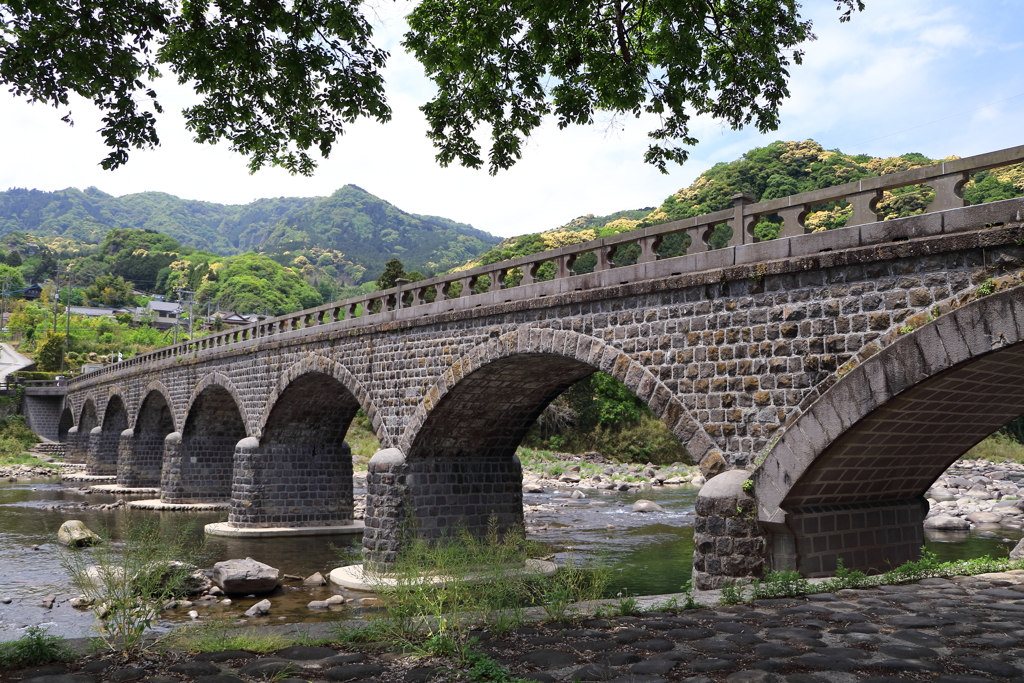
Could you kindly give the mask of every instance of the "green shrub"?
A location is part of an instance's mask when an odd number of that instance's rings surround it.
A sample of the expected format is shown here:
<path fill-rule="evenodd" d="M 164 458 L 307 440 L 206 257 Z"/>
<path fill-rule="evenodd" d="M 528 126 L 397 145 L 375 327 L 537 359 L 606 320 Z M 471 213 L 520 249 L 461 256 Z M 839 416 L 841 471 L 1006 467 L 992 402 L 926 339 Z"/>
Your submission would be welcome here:
<path fill-rule="evenodd" d="M 20 638 L 14 641 L 0 643 L 0 669 L 10 669 L 37 666 L 50 663 L 69 661 L 75 658 L 74 654 L 61 637 L 49 635 L 46 629 L 36 626 L 30 626 Z"/>
<path fill-rule="evenodd" d="M 102 635 L 111 649 L 136 650 L 142 646 L 144 633 L 155 623 L 164 602 L 187 592 L 200 547 L 189 547 L 190 525 L 167 534 L 161 534 L 159 517 L 136 512 L 127 514 L 123 518 L 123 542 L 111 543 L 108 535 L 99 546 L 86 550 L 64 548 L 61 554 L 61 564 L 71 576 L 73 582 L 93 603 L 96 614 L 100 621 Z"/>
<path fill-rule="evenodd" d="M 772 571 L 761 581 L 755 581 L 752 586 L 751 600 L 787 597 L 794 597 L 811 592 L 812 585 L 796 571 L 786 571 L 780 572 Z"/>

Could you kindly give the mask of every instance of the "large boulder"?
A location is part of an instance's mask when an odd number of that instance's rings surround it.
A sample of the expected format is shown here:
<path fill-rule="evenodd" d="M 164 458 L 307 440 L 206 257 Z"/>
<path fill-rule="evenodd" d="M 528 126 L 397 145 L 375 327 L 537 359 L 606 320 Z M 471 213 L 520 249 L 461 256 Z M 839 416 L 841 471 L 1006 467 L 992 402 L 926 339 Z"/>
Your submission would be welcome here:
<path fill-rule="evenodd" d="M 949 515 L 938 514 L 925 520 L 923 525 L 926 529 L 949 530 L 969 530 L 970 524 L 967 520 Z"/>
<path fill-rule="evenodd" d="M 661 506 L 649 500 L 643 499 L 639 499 L 633 503 L 632 512 L 664 512 L 664 508 Z"/>
<path fill-rule="evenodd" d="M 279 570 L 250 558 L 243 559 L 234 559 L 216 563 L 213 568 L 213 582 L 228 594 L 239 594 L 260 593 L 274 590 L 278 584 Z"/>
<path fill-rule="evenodd" d="M 96 545 L 101 543 L 102 539 L 96 534 L 87 528 L 82 521 L 76 520 L 68 520 L 62 524 L 58 531 L 57 536 L 58 542 L 66 546 L 75 548 Z"/>
<path fill-rule="evenodd" d="M 975 524 L 998 524 L 1002 521 L 1003 517 L 1001 514 L 993 512 L 986 512 L 982 511 L 967 515 L 966 520 Z"/>
<path fill-rule="evenodd" d="M 1024 538 L 1022 538 L 1009 553 L 1009 558 L 1013 560 L 1019 560 L 1024 559 Z"/>

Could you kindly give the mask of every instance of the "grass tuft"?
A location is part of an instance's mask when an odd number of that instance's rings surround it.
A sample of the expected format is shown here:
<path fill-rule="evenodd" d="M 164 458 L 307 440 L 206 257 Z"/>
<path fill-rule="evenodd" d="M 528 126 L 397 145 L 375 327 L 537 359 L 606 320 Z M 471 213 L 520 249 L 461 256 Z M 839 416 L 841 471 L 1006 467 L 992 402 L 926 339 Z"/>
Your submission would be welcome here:
<path fill-rule="evenodd" d="M 46 629 L 35 626 L 31 626 L 26 629 L 25 634 L 15 641 L 0 643 L 0 669 L 7 669 L 20 668 L 73 660 L 76 656 L 60 637 L 49 635 Z"/>

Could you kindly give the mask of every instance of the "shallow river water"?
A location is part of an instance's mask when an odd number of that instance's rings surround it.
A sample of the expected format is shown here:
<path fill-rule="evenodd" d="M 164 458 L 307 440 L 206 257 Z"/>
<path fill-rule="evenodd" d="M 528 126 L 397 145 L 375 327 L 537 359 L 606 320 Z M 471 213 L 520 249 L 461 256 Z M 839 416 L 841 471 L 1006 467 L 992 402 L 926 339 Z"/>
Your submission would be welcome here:
<path fill-rule="evenodd" d="M 689 577 L 693 546 L 693 508 L 698 488 L 686 486 L 634 493 L 587 490 L 587 498 L 578 500 L 567 497 L 570 491 L 523 495 L 528 535 L 545 546 L 559 565 L 571 560 L 585 564 L 599 558 L 610 565 L 614 575 L 608 594 L 646 595 L 677 592 Z M 124 514 L 123 510 L 46 510 L 55 503 L 87 502 L 93 504 L 114 502 L 114 497 L 63 487 L 56 479 L 0 483 L 0 598 L 12 600 L 9 604 L 0 603 L 0 640 L 17 639 L 28 625 L 45 625 L 54 633 L 70 637 L 88 635 L 94 623 L 91 612 L 73 609 L 66 601 L 78 594 L 61 566 L 56 531 L 66 519 L 79 519 L 94 530 L 108 529 L 116 540 Z M 280 569 L 283 574 L 306 576 L 318 571 L 325 575 L 335 567 L 359 562 L 360 536 L 246 540 L 208 537 L 203 567 L 224 559 L 250 557 Z M 944 560 L 990 555 L 1005 556 L 1022 532 L 1003 528 L 994 532 L 929 533 L 928 548 Z M 286 581 L 270 598 L 273 604 L 272 619 L 289 623 L 358 616 L 349 606 L 342 614 L 312 613 L 305 605 L 339 592 L 357 600 L 367 594 L 347 593 L 329 587 L 303 587 L 299 581 Z M 139 512 L 158 516 L 165 534 L 201 534 L 204 524 L 226 520 L 226 512 L 198 514 Z M 200 609 L 204 619 L 219 613 L 238 617 L 258 599 L 239 598 L 229 606 Z M 665 513 L 633 513 L 630 506 L 641 497 L 662 505 Z M 189 620 L 186 608 L 162 613 L 168 622 Z M 54 609 L 43 609 L 39 603 L 48 595 L 58 596 Z"/>

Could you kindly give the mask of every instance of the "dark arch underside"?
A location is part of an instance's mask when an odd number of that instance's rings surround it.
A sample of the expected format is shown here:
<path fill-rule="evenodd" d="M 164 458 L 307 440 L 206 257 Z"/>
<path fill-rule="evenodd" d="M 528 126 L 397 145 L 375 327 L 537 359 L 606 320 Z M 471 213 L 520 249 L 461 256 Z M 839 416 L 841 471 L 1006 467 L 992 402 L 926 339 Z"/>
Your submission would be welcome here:
<path fill-rule="evenodd" d="M 159 485 L 163 462 L 165 436 L 174 431 L 174 424 L 170 409 L 163 394 L 159 391 L 153 390 L 148 393 L 143 401 L 135 422 L 134 433 L 130 443 L 120 454 L 118 462 L 118 484 L 128 488 L 154 487 Z"/>
<path fill-rule="evenodd" d="M 1024 343 L 1019 343 L 976 358 L 936 375 L 885 403 L 848 430 L 821 454 L 795 484 L 783 501 L 782 508 L 911 499 L 923 495 L 934 481 L 954 462 L 977 443 L 1024 412 Z"/>
<path fill-rule="evenodd" d="M 596 368 L 574 359 L 550 354 L 525 354 L 499 359 L 466 376 L 448 392 L 430 414 L 417 435 L 408 455 L 409 460 L 430 457 L 507 457 L 513 454 L 531 426 L 547 405 L 574 383 L 594 373 Z"/>
<path fill-rule="evenodd" d="M 229 501 L 231 494 L 234 455 L 236 443 L 246 437 L 246 429 L 239 409 L 230 392 L 218 385 L 210 384 L 197 396 L 189 410 L 182 433 L 181 444 L 166 450 L 161 482 L 161 498 L 168 502 L 204 503 Z"/>

